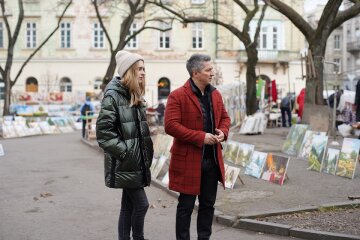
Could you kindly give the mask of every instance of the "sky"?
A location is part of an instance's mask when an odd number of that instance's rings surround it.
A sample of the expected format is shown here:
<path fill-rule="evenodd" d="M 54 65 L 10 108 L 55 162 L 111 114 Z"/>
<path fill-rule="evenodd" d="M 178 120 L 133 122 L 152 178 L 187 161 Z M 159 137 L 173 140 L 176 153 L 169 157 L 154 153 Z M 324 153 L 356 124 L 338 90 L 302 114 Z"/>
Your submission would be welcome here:
<path fill-rule="evenodd" d="M 328 1 L 326 0 L 305 0 L 305 4 L 304 6 L 305 12 L 308 12 L 312 10 L 316 7 L 316 5 L 321 3 L 325 3 Z"/>

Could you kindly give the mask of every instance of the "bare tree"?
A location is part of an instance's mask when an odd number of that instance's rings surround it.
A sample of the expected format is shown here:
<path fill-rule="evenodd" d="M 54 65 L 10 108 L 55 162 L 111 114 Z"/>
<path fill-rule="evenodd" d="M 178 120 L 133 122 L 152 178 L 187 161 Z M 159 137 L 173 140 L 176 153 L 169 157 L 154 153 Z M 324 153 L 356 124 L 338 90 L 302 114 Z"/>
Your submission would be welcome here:
<path fill-rule="evenodd" d="M 316 28 L 312 27 L 302 16 L 289 6 L 282 1 L 278 0 L 264 0 L 265 3 L 274 9 L 286 16 L 304 35 L 309 45 L 309 54 L 311 54 L 310 61 L 313 60 L 313 66 L 310 67 L 314 72 L 308 75 L 306 83 L 306 93 L 305 104 L 323 105 L 323 79 L 324 59 L 327 41 L 332 31 L 349 19 L 359 14 L 360 12 L 360 0 L 350 0 L 353 4 L 351 7 L 343 11 L 338 10 L 344 0 L 329 0 L 326 4 Z"/>
<path fill-rule="evenodd" d="M 91 0 L 95 10 L 97 18 L 103 30 L 107 40 L 109 44 L 110 56 L 110 60 L 104 77 L 103 78 L 103 87 L 107 86 L 106 85 L 112 78 L 116 68 L 116 63 L 115 56 L 117 52 L 125 48 L 125 47 L 130 40 L 134 38 L 146 29 L 153 29 L 161 31 L 166 31 L 171 30 L 171 24 L 173 19 L 169 18 L 161 18 L 155 17 L 147 19 L 144 19 L 142 26 L 140 27 L 130 34 L 130 28 L 136 18 L 141 16 L 144 14 L 147 3 L 147 0 L 126 0 L 124 4 L 120 5 L 122 1 Z M 100 7 L 104 8 L 116 10 L 117 7 L 120 7 L 120 10 L 124 16 L 124 17 L 120 25 L 119 33 L 119 37 L 117 41 L 113 41 L 110 36 L 109 31 L 106 27 L 103 20 L 103 15 L 100 11 Z M 170 27 L 162 28 L 156 26 L 153 22 L 160 22 L 169 23 Z M 124 6 L 127 9 L 123 9 Z"/>
<path fill-rule="evenodd" d="M 256 28 L 254 38 L 250 35 L 250 22 L 256 20 L 256 15 L 259 11 L 260 7 L 257 0 L 253 0 L 253 7 L 251 10 L 243 1 L 237 0 L 232 0 L 232 2 L 242 10 L 246 14 L 243 20 L 242 28 L 239 27 L 239 23 L 233 22 L 227 18 L 226 14 L 220 13 L 217 10 L 218 0 L 213 5 L 213 16 L 208 18 L 206 14 L 197 14 L 192 11 L 187 11 L 190 9 L 175 9 L 164 4 L 163 4 L 161 0 L 152 0 L 148 2 L 159 6 L 177 17 L 177 19 L 185 24 L 199 22 L 217 24 L 227 29 L 234 35 L 244 44 L 247 55 L 246 67 L 247 65 L 246 74 L 246 83 L 247 87 L 246 98 L 246 110 L 249 116 L 257 111 L 256 90 L 256 67 L 258 60 L 257 40 L 259 35 L 261 24 L 265 14 L 266 5 L 261 9 L 261 13 L 258 19 Z"/>
<path fill-rule="evenodd" d="M 11 90 L 20 76 L 23 70 L 28 63 L 34 56 L 48 41 L 54 34 L 58 29 L 64 15 L 69 7 L 72 3 L 72 0 L 66 1 L 65 6 L 59 18 L 56 26 L 47 36 L 33 51 L 27 58 L 23 63 L 20 68 L 16 74 L 15 78 L 12 81 L 11 74 L 11 70 L 13 65 L 14 53 L 14 48 L 17 42 L 21 27 L 23 23 L 24 17 L 24 9 L 23 0 L 18 0 L 18 14 L 16 23 L 13 33 L 10 25 L 7 12 L 7 8 L 5 5 L 5 1 L 0 1 L 1 11 L 1 15 L 5 24 L 6 35 L 8 44 L 7 51 L 5 66 L 0 63 L 0 73 L 4 81 L 5 87 L 5 98 L 3 110 L 3 115 L 8 115 L 11 102 Z"/>

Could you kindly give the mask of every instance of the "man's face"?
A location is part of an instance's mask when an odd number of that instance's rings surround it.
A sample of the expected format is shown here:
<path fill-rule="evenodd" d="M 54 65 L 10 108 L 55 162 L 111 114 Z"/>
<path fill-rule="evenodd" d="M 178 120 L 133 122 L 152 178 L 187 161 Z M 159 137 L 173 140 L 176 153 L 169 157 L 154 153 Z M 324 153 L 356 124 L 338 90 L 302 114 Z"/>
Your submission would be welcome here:
<path fill-rule="evenodd" d="M 214 76 L 214 71 L 211 62 L 203 62 L 203 66 L 202 70 L 198 72 L 194 72 L 193 78 L 199 83 L 204 85 L 204 86 L 208 85 L 211 81 L 213 76 Z"/>

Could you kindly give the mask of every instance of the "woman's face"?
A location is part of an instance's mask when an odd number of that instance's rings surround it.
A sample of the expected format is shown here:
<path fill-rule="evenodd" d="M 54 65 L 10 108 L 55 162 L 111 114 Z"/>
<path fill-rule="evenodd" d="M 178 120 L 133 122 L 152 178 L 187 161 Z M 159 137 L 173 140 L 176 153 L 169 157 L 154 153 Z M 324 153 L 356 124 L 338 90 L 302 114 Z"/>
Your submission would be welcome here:
<path fill-rule="evenodd" d="M 139 82 L 139 83 L 143 83 L 143 82 L 145 78 L 145 69 L 144 62 L 140 60 L 140 61 L 137 62 L 137 65 L 136 76 Z"/>

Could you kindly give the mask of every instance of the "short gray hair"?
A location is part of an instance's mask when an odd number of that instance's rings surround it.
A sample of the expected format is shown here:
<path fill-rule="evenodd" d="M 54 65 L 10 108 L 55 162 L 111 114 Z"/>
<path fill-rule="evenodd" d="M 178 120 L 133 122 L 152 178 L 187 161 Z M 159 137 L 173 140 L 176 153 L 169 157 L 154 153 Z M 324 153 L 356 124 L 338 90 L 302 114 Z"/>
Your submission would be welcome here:
<path fill-rule="evenodd" d="M 193 72 L 196 71 L 200 71 L 204 68 L 203 63 L 211 61 L 211 57 L 209 55 L 201 54 L 194 54 L 187 60 L 186 67 L 188 72 L 189 72 L 191 78 Z"/>

